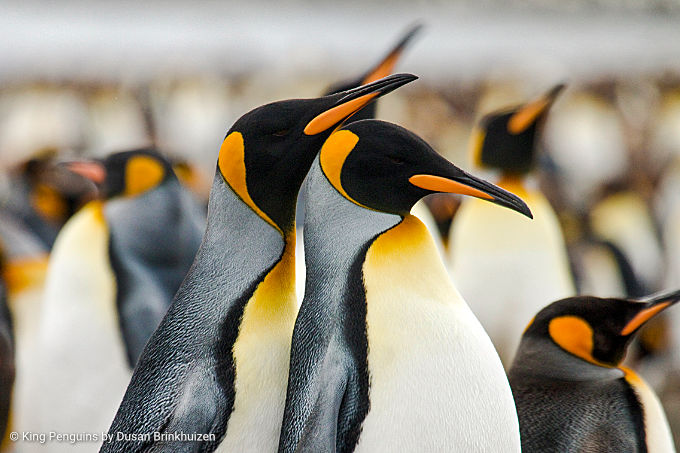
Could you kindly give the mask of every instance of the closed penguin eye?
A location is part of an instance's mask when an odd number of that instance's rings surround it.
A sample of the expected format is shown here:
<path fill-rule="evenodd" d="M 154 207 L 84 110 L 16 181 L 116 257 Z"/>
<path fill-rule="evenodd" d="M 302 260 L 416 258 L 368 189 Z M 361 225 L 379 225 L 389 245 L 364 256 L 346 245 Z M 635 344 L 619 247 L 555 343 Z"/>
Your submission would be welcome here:
<path fill-rule="evenodd" d="M 279 137 L 283 137 L 287 136 L 290 132 L 290 129 L 282 129 L 272 133 L 273 136 Z"/>
<path fill-rule="evenodd" d="M 387 156 L 390 161 L 395 164 L 400 165 L 404 164 L 405 162 L 401 157 L 395 156 L 391 156 L 389 155 Z"/>

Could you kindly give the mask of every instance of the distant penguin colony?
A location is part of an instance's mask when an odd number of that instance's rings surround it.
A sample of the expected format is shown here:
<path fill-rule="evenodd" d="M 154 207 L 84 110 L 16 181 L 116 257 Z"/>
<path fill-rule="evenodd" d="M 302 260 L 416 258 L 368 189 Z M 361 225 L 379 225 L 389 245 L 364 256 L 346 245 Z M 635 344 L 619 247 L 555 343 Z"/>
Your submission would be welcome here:
<path fill-rule="evenodd" d="M 680 300 L 680 291 L 654 296 L 645 300 L 605 299 L 590 297 L 574 297 L 554 302 L 539 312 L 526 329 L 509 373 L 509 377 L 519 416 L 523 452 L 531 453 L 594 452 L 675 452 L 673 442 L 665 415 L 656 395 L 636 373 L 622 365 L 626 350 L 634 335 L 646 322 L 662 311 Z"/>

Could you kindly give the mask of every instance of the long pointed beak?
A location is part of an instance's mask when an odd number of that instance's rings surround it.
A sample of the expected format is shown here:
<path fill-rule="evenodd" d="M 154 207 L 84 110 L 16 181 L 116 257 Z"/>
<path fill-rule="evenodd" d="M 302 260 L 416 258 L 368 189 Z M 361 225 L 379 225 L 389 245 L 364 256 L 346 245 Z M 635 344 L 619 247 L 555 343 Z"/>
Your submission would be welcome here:
<path fill-rule="evenodd" d="M 537 120 L 553 103 L 561 91 L 565 88 L 565 84 L 559 84 L 537 99 L 526 104 L 520 108 L 510 118 L 508 122 L 508 131 L 515 135 L 523 132 Z"/>
<path fill-rule="evenodd" d="M 655 295 L 641 301 L 642 302 L 640 311 L 627 323 L 621 331 L 621 335 L 626 336 L 631 334 L 640 328 L 644 324 L 657 314 L 679 301 L 680 301 L 680 289 L 674 292 Z"/>
<path fill-rule="evenodd" d="M 317 115 L 305 126 L 304 133 L 307 135 L 315 135 L 325 131 L 333 127 L 338 127 L 349 117 L 376 99 L 395 90 L 404 85 L 417 79 L 417 76 L 410 74 L 395 74 L 365 85 L 327 97 L 335 100 L 330 107 Z"/>
<path fill-rule="evenodd" d="M 396 65 L 404 50 L 409 43 L 419 32 L 423 28 L 422 24 L 416 24 L 408 29 L 406 33 L 399 41 L 379 63 L 366 74 L 362 80 L 362 84 L 367 84 L 387 76 L 392 73 Z"/>
<path fill-rule="evenodd" d="M 409 182 L 418 187 L 435 192 L 452 193 L 471 196 L 492 202 L 492 203 L 509 208 L 533 219 L 533 215 L 525 202 L 515 195 L 491 183 L 468 174 L 458 168 L 457 170 L 461 173 L 451 177 L 446 177 L 423 174 L 418 174 L 409 178 Z"/>

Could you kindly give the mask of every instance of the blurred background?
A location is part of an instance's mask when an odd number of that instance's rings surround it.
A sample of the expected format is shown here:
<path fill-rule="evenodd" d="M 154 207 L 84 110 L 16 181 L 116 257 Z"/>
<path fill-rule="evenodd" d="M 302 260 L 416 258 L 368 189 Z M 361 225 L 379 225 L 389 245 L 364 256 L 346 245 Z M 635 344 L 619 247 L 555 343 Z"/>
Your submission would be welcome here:
<path fill-rule="evenodd" d="M 185 180 L 199 198 L 207 198 L 220 145 L 231 124 L 244 113 L 261 104 L 285 98 L 317 97 L 333 82 L 362 74 L 380 58 L 410 25 L 419 22 L 425 27 L 406 51 L 396 71 L 416 73 L 421 79 L 380 100 L 377 116 L 413 130 L 460 167 L 488 177 L 471 165 L 470 138 L 476 121 L 491 110 L 528 101 L 560 82 L 568 84 L 551 110 L 542 135 L 537 182 L 554 207 L 562 227 L 578 292 L 604 296 L 637 296 L 680 286 L 680 0 L 609 0 L 353 1 L 181 1 L 113 2 L 63 1 L 48 2 L 7 0 L 0 3 L 0 207 L 9 208 L 16 204 L 17 174 L 26 171 L 30 162 L 46 158 L 104 157 L 109 153 L 153 144 L 187 171 Z M 680 387 L 677 383 L 674 335 L 680 336 L 680 316 L 675 330 L 672 315 L 650 327 L 632 359 L 661 394 L 676 435 L 680 437 Z M 428 202 L 445 246 L 458 199 L 432 197 Z M 615 261 L 596 246 L 594 239 L 616 246 Z M 67 184 L 73 192 L 88 192 L 73 182 Z M 39 256 L 45 245 L 23 252 Z"/>

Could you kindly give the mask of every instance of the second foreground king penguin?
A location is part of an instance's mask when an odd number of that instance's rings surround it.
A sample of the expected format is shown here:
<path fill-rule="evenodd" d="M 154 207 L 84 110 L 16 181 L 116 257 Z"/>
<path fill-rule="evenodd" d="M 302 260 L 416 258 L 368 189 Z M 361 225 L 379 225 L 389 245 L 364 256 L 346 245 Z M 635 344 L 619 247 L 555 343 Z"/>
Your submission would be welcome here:
<path fill-rule="evenodd" d="M 467 174 L 437 154 L 423 140 L 399 126 L 376 120 L 362 120 L 345 126 L 326 141 L 308 176 L 305 227 L 305 249 L 307 272 L 305 295 L 295 326 L 291 354 L 290 375 L 279 452 L 382 452 L 411 451 L 520 452 L 519 427 L 508 381 L 490 339 L 450 281 L 446 269 L 425 226 L 409 212 L 415 203 L 426 195 L 439 191 L 476 196 L 530 216 L 530 211 L 519 198 L 491 184 Z"/>

